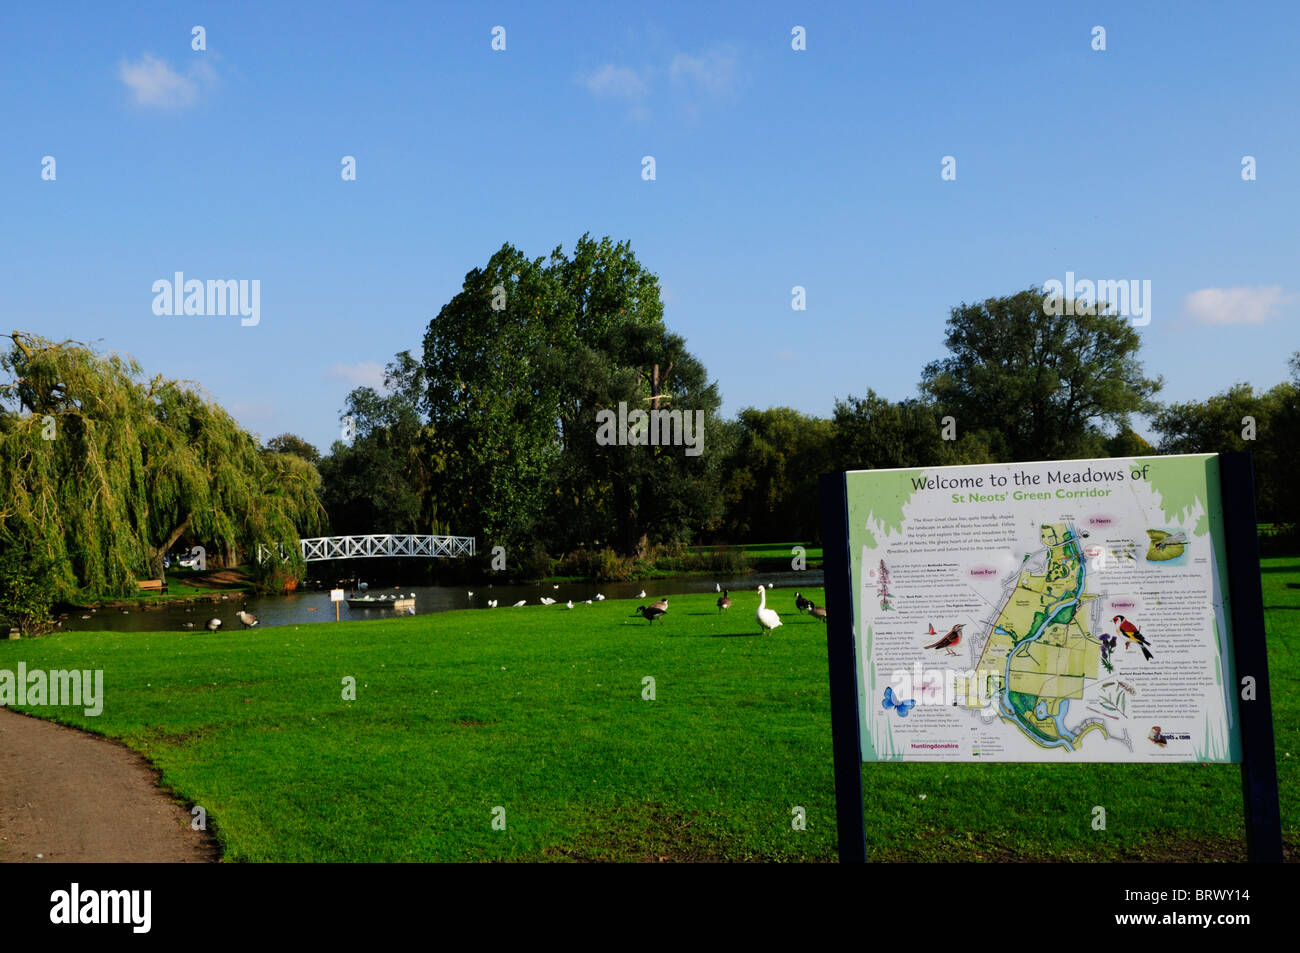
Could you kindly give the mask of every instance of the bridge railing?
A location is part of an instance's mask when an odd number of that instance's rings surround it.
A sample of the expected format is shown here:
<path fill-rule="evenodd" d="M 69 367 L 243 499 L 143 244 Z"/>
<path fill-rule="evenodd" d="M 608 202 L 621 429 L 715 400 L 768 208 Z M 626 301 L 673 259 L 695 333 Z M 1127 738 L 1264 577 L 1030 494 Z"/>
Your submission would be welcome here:
<path fill-rule="evenodd" d="M 299 545 L 301 554 L 305 562 L 355 558 L 449 558 L 472 557 L 476 554 L 475 537 L 404 534 L 370 534 L 300 539 Z M 257 557 L 259 564 L 273 552 L 272 548 L 258 544 Z"/>

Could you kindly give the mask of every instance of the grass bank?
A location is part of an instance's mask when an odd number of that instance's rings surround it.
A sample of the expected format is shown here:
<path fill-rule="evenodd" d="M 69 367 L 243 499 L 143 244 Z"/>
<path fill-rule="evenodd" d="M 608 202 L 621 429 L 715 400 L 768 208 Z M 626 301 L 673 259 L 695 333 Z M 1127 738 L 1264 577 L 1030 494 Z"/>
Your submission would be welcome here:
<path fill-rule="evenodd" d="M 393 860 L 832 860 L 836 851 L 824 627 L 793 609 L 793 591 L 773 590 L 772 600 L 787 623 L 769 638 L 757 635 L 755 593 L 733 592 L 734 608 L 719 616 L 712 595 L 674 596 L 666 619 L 652 625 L 631 616 L 635 603 L 611 600 L 569 611 L 559 606 L 455 612 L 401 619 L 208 633 L 77 633 L 0 644 L 0 668 L 103 668 L 106 705 L 97 719 L 69 709 L 36 709 L 35 713 L 120 739 L 160 767 L 163 783 L 207 810 L 228 859 L 254 861 Z M 1229 765 L 883 764 L 864 766 L 868 847 L 872 860 L 1236 860 L 1244 857 L 1239 768 Z M 1300 806 L 1296 798 L 1300 703 L 1288 689 L 1300 674 L 1300 559 L 1266 560 L 1264 575 L 1285 837 L 1293 857 L 1300 837 Z M 1092 831 L 1093 806 L 1106 807 L 1107 829 Z M 793 808 L 806 811 L 807 830 L 790 827 Z M 355 701 L 343 697 L 348 678 L 355 679 Z"/>

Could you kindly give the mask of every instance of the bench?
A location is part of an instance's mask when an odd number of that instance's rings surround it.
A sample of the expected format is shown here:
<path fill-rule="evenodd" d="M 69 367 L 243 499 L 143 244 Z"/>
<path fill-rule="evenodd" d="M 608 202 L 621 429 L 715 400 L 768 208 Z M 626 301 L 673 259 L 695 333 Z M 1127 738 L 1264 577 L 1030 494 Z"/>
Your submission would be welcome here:
<path fill-rule="evenodd" d="M 142 591 L 149 592 L 154 592 L 165 593 L 169 590 L 166 584 L 162 579 L 153 579 L 149 580 L 137 580 L 137 585 Z"/>

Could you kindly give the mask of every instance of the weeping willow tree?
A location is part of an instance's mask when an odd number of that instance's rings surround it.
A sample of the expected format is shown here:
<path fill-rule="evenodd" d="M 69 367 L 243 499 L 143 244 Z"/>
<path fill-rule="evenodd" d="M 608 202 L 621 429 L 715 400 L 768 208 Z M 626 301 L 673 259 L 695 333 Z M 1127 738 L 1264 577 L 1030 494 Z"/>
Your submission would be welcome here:
<path fill-rule="evenodd" d="M 291 553 L 288 571 L 299 572 L 298 535 L 318 531 L 324 516 L 319 500 L 319 475 L 311 464 L 294 455 L 266 452 L 229 414 L 190 385 L 158 376 L 145 381 L 135 361 L 113 354 L 103 355 L 75 342 L 54 343 L 29 333 L 13 332 L 11 348 L 0 361 L 0 435 L 0 548 L 23 551 L 49 566 L 58 597 L 126 595 L 134 591 L 136 578 L 161 576 L 163 555 L 182 538 L 196 540 L 228 566 L 237 564 L 240 551 L 254 554 L 259 543 Z"/>

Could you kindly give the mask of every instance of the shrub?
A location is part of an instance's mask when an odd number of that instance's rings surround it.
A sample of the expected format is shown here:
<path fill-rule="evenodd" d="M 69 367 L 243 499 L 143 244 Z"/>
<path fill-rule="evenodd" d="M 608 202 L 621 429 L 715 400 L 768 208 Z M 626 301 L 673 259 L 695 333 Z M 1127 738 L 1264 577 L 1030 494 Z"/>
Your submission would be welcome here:
<path fill-rule="evenodd" d="M 52 568 L 47 560 L 9 545 L 0 555 L 0 619 L 18 627 L 24 635 L 40 634 L 49 630 L 52 605 L 56 596 L 52 578 Z"/>

